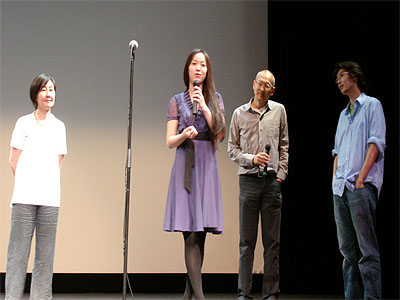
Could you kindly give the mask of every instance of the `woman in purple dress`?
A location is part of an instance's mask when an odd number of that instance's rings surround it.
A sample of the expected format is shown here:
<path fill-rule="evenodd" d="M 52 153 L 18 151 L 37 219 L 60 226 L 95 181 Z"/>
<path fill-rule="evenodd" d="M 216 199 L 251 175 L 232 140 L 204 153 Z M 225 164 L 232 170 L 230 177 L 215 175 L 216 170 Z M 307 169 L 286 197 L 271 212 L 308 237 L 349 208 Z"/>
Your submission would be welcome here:
<path fill-rule="evenodd" d="M 172 232 L 182 232 L 185 243 L 185 259 L 187 271 L 186 287 L 183 299 L 204 299 L 201 278 L 201 271 L 204 255 L 204 246 L 207 232 L 218 234 L 223 233 L 222 199 L 216 153 L 216 144 L 224 139 L 225 133 L 224 107 L 221 95 L 216 93 L 211 70 L 211 64 L 208 54 L 200 49 L 195 49 L 188 55 L 184 69 L 184 82 L 187 88 L 185 92 L 176 95 L 169 101 L 166 141 L 169 148 L 176 148 L 176 154 L 171 173 L 166 208 L 164 224 L 164 230 Z"/>

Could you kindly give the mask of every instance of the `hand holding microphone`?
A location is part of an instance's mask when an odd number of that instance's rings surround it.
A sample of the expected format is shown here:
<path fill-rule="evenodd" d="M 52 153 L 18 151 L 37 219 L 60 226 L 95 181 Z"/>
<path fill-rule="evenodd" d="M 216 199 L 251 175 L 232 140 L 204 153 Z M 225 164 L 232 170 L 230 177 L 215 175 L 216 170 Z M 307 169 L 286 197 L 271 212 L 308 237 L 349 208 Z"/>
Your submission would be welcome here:
<path fill-rule="evenodd" d="M 193 93 L 193 115 L 197 115 L 199 103 L 203 97 L 204 100 L 200 86 L 200 84 L 201 84 L 199 80 L 195 80 L 193 83 L 194 90 Z"/>
<path fill-rule="evenodd" d="M 267 175 L 267 171 L 269 159 L 269 155 L 271 146 L 268 143 L 265 147 L 265 152 L 268 156 L 268 161 L 263 168 L 262 172 L 261 173 L 262 176 L 266 176 Z"/>
<path fill-rule="evenodd" d="M 269 154 L 271 146 L 268 143 L 265 147 L 265 152 L 261 152 L 255 155 L 253 159 L 253 164 L 259 166 L 259 174 L 260 176 L 264 176 L 267 175 L 267 171 L 268 163 L 270 159 Z"/>

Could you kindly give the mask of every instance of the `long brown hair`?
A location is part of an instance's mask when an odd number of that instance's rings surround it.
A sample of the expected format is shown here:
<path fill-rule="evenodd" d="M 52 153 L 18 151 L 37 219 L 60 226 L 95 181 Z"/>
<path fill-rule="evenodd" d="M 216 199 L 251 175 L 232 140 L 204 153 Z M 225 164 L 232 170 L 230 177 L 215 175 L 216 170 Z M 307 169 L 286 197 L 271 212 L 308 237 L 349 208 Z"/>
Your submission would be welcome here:
<path fill-rule="evenodd" d="M 207 74 L 203 82 L 203 93 L 206 103 L 210 110 L 212 114 L 212 121 L 213 125 L 210 129 L 211 135 L 211 140 L 216 144 L 218 138 L 220 142 L 224 139 L 225 135 L 225 125 L 222 113 L 218 104 L 215 87 L 212 74 L 211 65 L 210 59 L 208 55 L 204 50 L 200 49 L 194 49 L 188 56 L 185 63 L 183 75 L 184 82 L 186 87 L 189 88 L 189 74 L 188 70 L 194 56 L 198 53 L 203 53 L 206 59 Z"/>

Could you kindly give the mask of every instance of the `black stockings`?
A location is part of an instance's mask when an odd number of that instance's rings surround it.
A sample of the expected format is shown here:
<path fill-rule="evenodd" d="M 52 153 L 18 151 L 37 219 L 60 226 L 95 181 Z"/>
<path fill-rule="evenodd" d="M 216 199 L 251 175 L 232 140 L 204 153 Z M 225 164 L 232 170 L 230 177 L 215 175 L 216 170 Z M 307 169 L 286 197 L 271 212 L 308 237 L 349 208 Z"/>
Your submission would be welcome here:
<path fill-rule="evenodd" d="M 201 300 L 205 299 L 203 294 L 202 287 L 201 270 L 203 262 L 204 256 L 204 247 L 206 236 L 206 232 L 185 232 L 183 233 L 185 244 L 185 259 L 187 272 L 186 285 L 185 291 L 183 299 L 192 299 L 192 297 L 197 300 Z"/>

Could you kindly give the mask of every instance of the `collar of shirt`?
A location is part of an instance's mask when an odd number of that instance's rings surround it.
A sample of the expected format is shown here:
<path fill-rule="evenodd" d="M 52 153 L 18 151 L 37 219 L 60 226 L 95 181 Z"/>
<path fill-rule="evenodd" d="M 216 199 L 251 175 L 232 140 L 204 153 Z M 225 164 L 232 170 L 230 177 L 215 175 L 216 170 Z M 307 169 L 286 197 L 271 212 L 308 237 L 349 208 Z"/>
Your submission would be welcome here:
<path fill-rule="evenodd" d="M 254 109 L 251 105 L 254 100 L 254 97 L 252 97 L 248 103 L 244 105 L 244 110 L 247 111 L 254 113 L 258 113 L 258 114 L 262 115 L 272 109 L 273 106 L 273 102 L 269 101 L 267 101 L 266 105 L 260 109 Z"/>
<path fill-rule="evenodd" d="M 365 93 L 361 93 L 355 101 L 354 104 L 354 112 L 353 116 L 355 115 L 357 111 L 359 106 L 361 106 L 365 103 L 367 99 L 366 100 L 366 95 Z M 348 102 L 346 109 L 346 110 L 345 114 L 349 116 L 350 114 L 350 106 L 351 102 Z"/>

